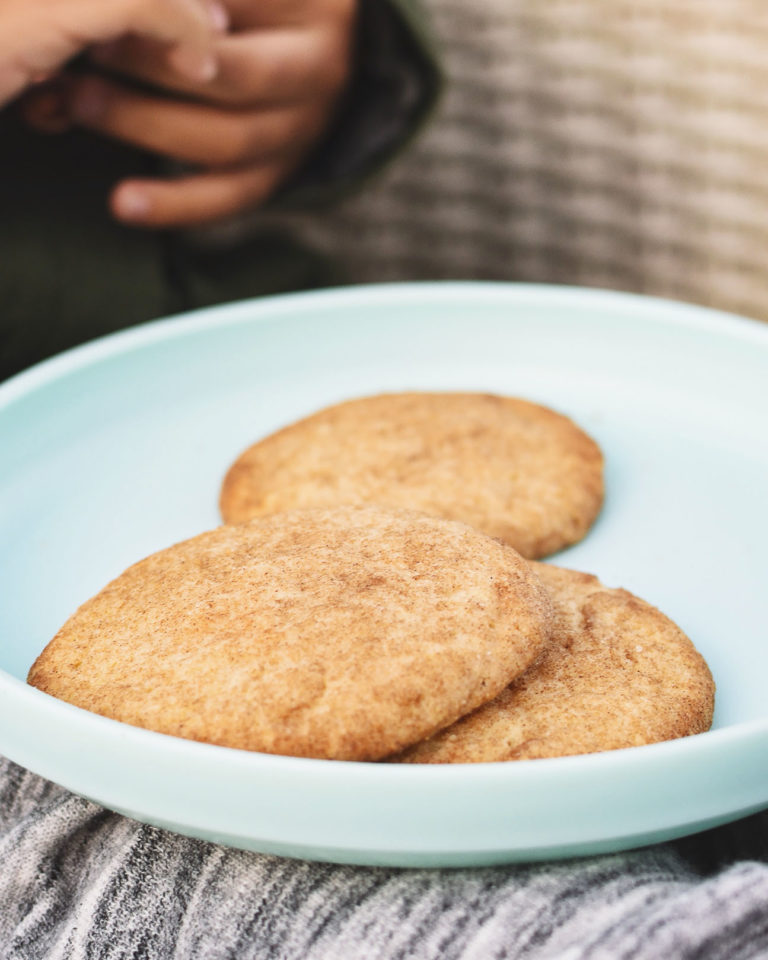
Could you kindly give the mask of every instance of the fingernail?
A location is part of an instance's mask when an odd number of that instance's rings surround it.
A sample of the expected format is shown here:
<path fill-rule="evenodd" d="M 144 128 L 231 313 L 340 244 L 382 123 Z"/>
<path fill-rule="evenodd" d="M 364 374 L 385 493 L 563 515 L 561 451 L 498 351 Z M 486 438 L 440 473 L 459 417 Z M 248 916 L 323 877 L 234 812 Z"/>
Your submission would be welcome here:
<path fill-rule="evenodd" d="M 217 32 L 225 33 L 229 27 L 230 23 L 230 19 L 228 11 L 224 5 L 216 0 L 210 0 L 208 7 L 209 18 L 212 25 Z"/>
<path fill-rule="evenodd" d="M 177 69 L 191 79 L 203 82 L 208 82 L 214 78 L 218 70 L 218 63 L 214 54 L 197 52 L 181 46 L 173 52 L 172 57 L 173 63 Z"/>
<path fill-rule="evenodd" d="M 43 133 L 55 133 L 62 132 L 70 126 L 69 117 L 65 104 L 65 98 L 62 90 L 54 85 L 49 88 L 36 91 L 22 104 L 22 108 L 25 120 L 34 129 Z"/>
<path fill-rule="evenodd" d="M 86 124 L 96 123 L 103 118 L 107 109 L 109 94 L 107 87 L 97 79 L 89 78 L 75 87 L 70 103 L 71 114 L 77 120 Z"/>
<path fill-rule="evenodd" d="M 114 210 L 121 219 L 136 221 L 145 219 L 150 210 L 151 205 L 147 194 L 139 188 L 132 186 L 128 186 L 119 190 L 114 197 Z"/>
<path fill-rule="evenodd" d="M 208 81 L 213 79 L 216 75 L 218 68 L 218 63 L 216 57 L 212 54 L 208 54 L 199 62 L 198 71 L 198 75 L 201 80 Z"/>

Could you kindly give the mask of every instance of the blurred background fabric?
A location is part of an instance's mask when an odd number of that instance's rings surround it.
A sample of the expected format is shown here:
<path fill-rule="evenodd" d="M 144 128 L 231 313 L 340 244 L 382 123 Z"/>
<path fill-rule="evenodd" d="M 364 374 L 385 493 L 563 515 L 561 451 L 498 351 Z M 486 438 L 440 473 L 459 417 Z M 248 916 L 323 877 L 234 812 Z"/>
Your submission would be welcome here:
<path fill-rule="evenodd" d="M 768 244 L 768 6 L 757 0 L 609 0 L 427 0 L 447 74 L 446 94 L 427 132 L 378 180 L 335 212 L 297 218 L 296 225 L 314 245 L 344 259 L 351 282 L 451 278 L 553 282 L 623 289 L 699 303 L 768 319 L 768 272 L 763 265 Z"/>

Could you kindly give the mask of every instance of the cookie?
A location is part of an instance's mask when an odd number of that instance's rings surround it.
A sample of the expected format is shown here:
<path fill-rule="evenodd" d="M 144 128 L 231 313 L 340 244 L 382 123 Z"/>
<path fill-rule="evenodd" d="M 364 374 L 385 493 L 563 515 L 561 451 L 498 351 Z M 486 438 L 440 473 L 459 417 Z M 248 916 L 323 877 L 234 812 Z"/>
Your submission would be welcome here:
<path fill-rule="evenodd" d="M 493 697 L 538 656 L 552 629 L 549 597 L 525 561 L 515 551 L 465 525 L 412 512 L 388 512 L 371 506 L 289 512 L 211 531 L 161 551 L 132 566 L 81 607 L 60 630 L 34 664 L 27 680 L 43 691 L 104 716 L 171 735 L 243 749 L 306 757 L 372 761 L 422 739 Z"/>
<path fill-rule="evenodd" d="M 361 398 L 329 407 L 269 436 L 247 449 L 228 470 L 221 490 L 220 507 L 225 523 L 237 523 L 258 516 L 294 508 L 352 503 L 374 503 L 396 508 L 410 508 L 465 522 L 509 544 L 529 559 L 548 555 L 583 538 L 599 511 L 603 500 L 603 461 L 599 446 L 567 417 L 526 400 L 475 393 L 400 393 Z"/>
<path fill-rule="evenodd" d="M 553 599 L 555 614 L 554 638 L 540 660 L 496 699 L 432 738 L 404 752 L 395 760 L 410 763 L 447 763 L 518 760 L 591 753 L 658 742 L 703 732 L 711 726 L 714 703 L 714 684 L 706 663 L 683 632 L 657 609 L 624 590 L 606 588 L 593 576 L 542 564 L 531 564 Z"/>

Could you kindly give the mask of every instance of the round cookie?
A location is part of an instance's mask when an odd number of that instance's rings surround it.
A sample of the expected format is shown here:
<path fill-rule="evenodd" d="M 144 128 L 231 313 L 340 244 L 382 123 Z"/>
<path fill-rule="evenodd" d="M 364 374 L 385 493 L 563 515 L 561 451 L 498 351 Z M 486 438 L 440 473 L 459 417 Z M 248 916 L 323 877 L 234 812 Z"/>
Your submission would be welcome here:
<path fill-rule="evenodd" d="M 237 748 L 306 757 L 367 760 L 380 758 L 428 736 L 496 695 L 537 657 L 551 632 L 551 606 L 547 593 L 517 552 L 467 526 L 412 512 L 389 512 L 370 506 L 292 512 L 213 530 L 152 555 L 129 568 L 84 605 L 64 625 L 33 665 L 27 681 L 43 691 L 99 714 L 159 732 Z"/>
<path fill-rule="evenodd" d="M 531 566 L 549 591 L 555 608 L 554 638 L 539 661 L 495 699 L 428 740 L 392 759 L 401 763 L 447 763 L 519 760 L 582 754 L 647 744 L 703 732 L 711 726 L 714 703 L 714 685 L 708 666 L 682 631 L 658 610 L 625 590 L 606 588 L 593 576 L 534 562 Z"/>
<path fill-rule="evenodd" d="M 220 508 L 225 523 L 242 522 L 256 516 L 301 507 L 372 502 L 396 508 L 410 508 L 467 523 L 510 544 L 529 559 L 547 555 L 583 538 L 599 511 L 603 500 L 603 461 L 599 446 L 568 418 L 539 405 L 521 399 L 474 393 L 400 393 L 361 398 L 332 406 L 268 436 L 245 451 L 228 470 L 221 492 Z"/>

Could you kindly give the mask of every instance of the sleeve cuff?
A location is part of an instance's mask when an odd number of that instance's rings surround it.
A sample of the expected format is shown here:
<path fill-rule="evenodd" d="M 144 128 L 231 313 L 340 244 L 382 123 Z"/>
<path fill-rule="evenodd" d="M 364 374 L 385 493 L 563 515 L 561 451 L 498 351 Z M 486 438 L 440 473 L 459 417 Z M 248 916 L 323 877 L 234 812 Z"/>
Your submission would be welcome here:
<path fill-rule="evenodd" d="M 326 203 L 351 193 L 385 166 L 416 134 L 429 116 L 440 94 L 442 76 L 423 13 L 409 0 L 360 0 L 357 29 L 356 62 L 347 94 L 327 135 L 302 168 L 274 198 L 271 207 L 296 207 Z"/>

